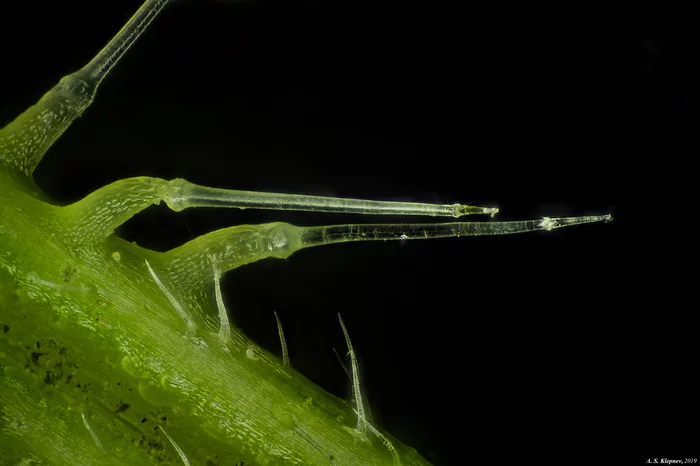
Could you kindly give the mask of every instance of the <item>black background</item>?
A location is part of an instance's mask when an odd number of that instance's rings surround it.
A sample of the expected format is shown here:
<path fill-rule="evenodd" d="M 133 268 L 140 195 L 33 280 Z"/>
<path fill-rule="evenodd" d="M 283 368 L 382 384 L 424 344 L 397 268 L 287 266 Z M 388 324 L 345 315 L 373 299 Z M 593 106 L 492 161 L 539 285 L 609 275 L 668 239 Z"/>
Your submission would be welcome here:
<path fill-rule="evenodd" d="M 351 388 L 331 349 L 345 347 L 336 313 L 342 314 L 361 360 L 365 386 L 377 423 L 439 465 L 511 459 L 563 464 L 580 459 L 640 464 L 650 459 L 697 457 L 697 330 L 692 324 L 693 303 L 681 306 L 672 298 L 683 285 L 669 286 L 678 269 L 658 260 L 676 255 L 676 244 L 654 240 L 667 231 L 678 196 L 670 188 L 692 169 L 685 138 L 697 130 L 697 44 L 680 41 L 543 37 L 527 40 L 520 34 L 474 34 L 453 14 L 427 15 L 409 20 L 362 5 L 346 7 L 324 1 L 243 3 L 204 1 L 172 3 L 104 82 L 92 107 L 54 146 L 36 172 L 37 183 L 60 203 L 72 202 L 115 179 L 139 175 L 182 177 L 199 184 L 240 189 L 364 198 L 499 206 L 498 220 L 613 213 L 616 222 L 518 236 L 336 245 L 299 252 L 286 261 L 263 261 L 229 273 L 224 280 L 225 300 L 236 324 L 268 350 L 279 352 L 273 309 L 283 320 L 293 366 L 330 392 L 347 398 Z M 8 123 L 66 74 L 84 65 L 137 9 L 139 0 L 115 2 L 59 2 L 40 6 L 29 2 L 3 14 L 0 125 Z M 211 230 L 237 224 L 282 221 L 303 225 L 377 221 L 376 217 L 283 212 L 199 209 L 176 214 L 159 205 L 140 214 L 121 228 L 120 235 L 152 249 L 167 250 Z"/>

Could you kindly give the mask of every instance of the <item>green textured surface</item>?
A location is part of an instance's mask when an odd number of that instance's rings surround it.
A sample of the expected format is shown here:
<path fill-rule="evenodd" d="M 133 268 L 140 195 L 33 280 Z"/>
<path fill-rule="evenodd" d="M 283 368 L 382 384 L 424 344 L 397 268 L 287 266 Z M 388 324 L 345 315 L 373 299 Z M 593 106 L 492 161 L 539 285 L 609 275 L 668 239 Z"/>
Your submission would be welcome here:
<path fill-rule="evenodd" d="M 147 274 L 143 259 L 158 260 L 159 254 L 144 250 L 113 236 L 98 245 L 69 252 L 62 242 L 49 239 L 56 210 L 20 192 L 8 175 L 1 175 L 0 206 L 2 252 L 0 256 L 2 319 L 3 331 L 0 341 L 2 360 L 2 460 L 9 463 L 28 454 L 55 464 L 94 464 L 96 460 L 118 464 L 151 464 L 178 459 L 156 427 L 162 424 L 194 464 L 237 464 L 299 464 L 323 462 L 316 447 L 333 452 L 348 449 L 346 454 L 337 455 L 337 464 L 382 464 L 390 460 L 382 444 L 358 441 L 352 432 L 355 419 L 349 404 L 328 394 L 291 369 L 283 369 L 279 361 L 236 332 L 230 343 L 222 347 L 213 329 L 200 328 L 196 336 L 191 334 Z M 83 412 L 107 452 L 100 452 L 80 418 Z M 414 452 L 401 451 L 406 465 L 423 462 Z M 288 421 L 291 417 L 302 426 L 304 436 Z"/>

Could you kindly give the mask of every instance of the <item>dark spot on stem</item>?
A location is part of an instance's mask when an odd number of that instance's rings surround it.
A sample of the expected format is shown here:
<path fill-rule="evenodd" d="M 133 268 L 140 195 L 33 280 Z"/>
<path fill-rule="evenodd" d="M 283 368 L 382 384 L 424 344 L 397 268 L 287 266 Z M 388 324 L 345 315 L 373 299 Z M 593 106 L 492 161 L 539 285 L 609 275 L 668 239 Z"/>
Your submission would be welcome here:
<path fill-rule="evenodd" d="M 55 383 L 56 378 L 53 372 L 49 371 L 47 371 L 44 379 L 44 383 L 48 385 L 54 385 Z"/>
<path fill-rule="evenodd" d="M 67 283 L 72 282 L 75 278 L 77 274 L 77 268 L 73 265 L 65 265 L 60 271 L 60 276 L 63 281 Z"/>
<path fill-rule="evenodd" d="M 126 403 L 123 403 L 120 399 L 120 404 L 117 409 L 116 412 L 117 413 L 121 413 L 126 411 L 130 408 L 130 404 Z"/>
<path fill-rule="evenodd" d="M 151 448 L 154 448 L 162 451 L 163 447 L 162 443 L 154 441 L 149 441 L 148 444 Z"/>
<path fill-rule="evenodd" d="M 35 365 L 39 365 L 39 358 L 45 353 L 37 352 L 32 352 L 31 355 L 32 363 Z"/>

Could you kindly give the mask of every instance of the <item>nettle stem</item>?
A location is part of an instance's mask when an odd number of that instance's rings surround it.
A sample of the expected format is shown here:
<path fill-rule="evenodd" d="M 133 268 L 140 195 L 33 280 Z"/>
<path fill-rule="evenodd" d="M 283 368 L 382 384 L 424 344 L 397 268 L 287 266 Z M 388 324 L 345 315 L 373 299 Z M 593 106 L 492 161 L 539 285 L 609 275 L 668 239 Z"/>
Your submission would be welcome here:
<path fill-rule="evenodd" d="M 502 222 L 405 223 L 346 224 L 304 228 L 283 223 L 233 226 L 209 233 L 163 253 L 142 248 L 113 235 L 114 230 L 151 205 L 163 202 L 175 211 L 198 207 L 247 208 L 365 214 L 461 217 L 470 214 L 495 214 L 499 209 L 462 204 L 444 205 L 241 191 L 200 186 L 183 180 L 140 177 L 119 180 L 66 207 L 58 207 L 40 198 L 32 184 L 32 174 L 49 147 L 92 102 L 101 81 L 166 5 L 166 0 L 148 0 L 112 41 L 87 66 L 68 76 L 0 132 L 0 464 L 30 461 L 59 464 L 149 465 L 156 464 L 251 464 L 424 465 L 427 460 L 373 423 L 361 383 L 357 357 L 343 322 L 339 317 L 349 350 L 354 403 L 332 396 L 292 368 L 281 323 L 277 317 L 283 360 L 259 347 L 239 331 L 230 327 L 220 281 L 225 272 L 265 258 L 285 258 L 304 248 L 351 241 L 400 240 L 525 233 L 611 220 L 609 215 Z"/>

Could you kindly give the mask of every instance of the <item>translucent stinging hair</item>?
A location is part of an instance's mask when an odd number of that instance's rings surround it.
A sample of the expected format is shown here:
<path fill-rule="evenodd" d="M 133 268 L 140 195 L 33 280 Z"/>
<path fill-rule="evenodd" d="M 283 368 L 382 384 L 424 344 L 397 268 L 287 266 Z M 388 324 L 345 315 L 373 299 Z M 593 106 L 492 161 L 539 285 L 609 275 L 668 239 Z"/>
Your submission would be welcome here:
<path fill-rule="evenodd" d="M 379 438 L 389 451 L 391 452 L 394 466 L 400 466 L 401 462 L 398 453 L 392 443 L 380 432 L 370 423 L 365 420 L 365 424 L 370 431 Z"/>
<path fill-rule="evenodd" d="M 365 418 L 370 425 L 373 421 L 373 417 L 367 395 L 364 390 L 362 394 L 365 405 L 364 407 L 365 411 Z M 351 372 L 346 366 L 341 357 L 334 347 L 332 349 L 335 355 L 342 368 L 352 383 L 353 378 Z M 351 386 L 353 391 L 352 395 L 354 398 L 354 386 Z"/>
<path fill-rule="evenodd" d="M 220 269 L 214 264 L 214 278 L 216 299 L 220 320 L 220 329 L 218 335 L 220 341 L 225 344 L 230 341 L 231 333 L 227 311 L 223 301 L 220 283 L 221 275 Z"/>
<path fill-rule="evenodd" d="M 284 367 L 290 367 L 290 363 L 288 353 L 286 341 L 283 330 L 281 322 L 275 310 L 274 313 L 276 319 L 278 330 L 282 348 L 283 364 Z"/>
<path fill-rule="evenodd" d="M 101 451 L 104 451 L 104 448 L 97 435 L 93 430 L 89 424 L 83 411 L 81 414 L 84 425 L 90 434 L 93 440 L 97 446 Z"/>
<path fill-rule="evenodd" d="M 192 319 L 190 315 L 180 304 L 176 299 L 170 292 L 163 284 L 154 271 L 150 265 L 150 264 L 146 258 L 145 262 L 150 273 L 152 277 L 156 284 L 160 289 L 185 323 L 190 331 L 193 332 L 196 330 L 196 325 Z"/>
<path fill-rule="evenodd" d="M 354 350 L 350 338 L 340 314 L 338 314 L 339 321 L 343 331 L 349 351 L 353 378 L 353 387 L 355 394 L 358 422 L 356 429 L 357 432 L 364 434 L 365 432 L 365 416 L 364 409 L 360 387 L 359 372 L 358 366 Z"/>
<path fill-rule="evenodd" d="M 170 437 L 162 426 L 158 426 L 158 427 L 163 433 L 170 442 L 175 449 L 176 450 L 185 466 L 190 466 L 190 463 L 184 453 L 174 440 Z"/>

